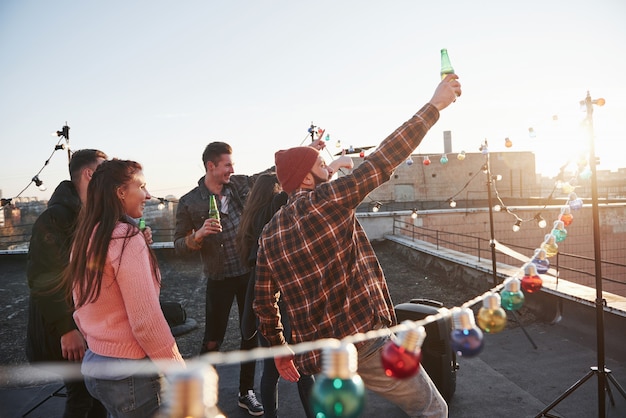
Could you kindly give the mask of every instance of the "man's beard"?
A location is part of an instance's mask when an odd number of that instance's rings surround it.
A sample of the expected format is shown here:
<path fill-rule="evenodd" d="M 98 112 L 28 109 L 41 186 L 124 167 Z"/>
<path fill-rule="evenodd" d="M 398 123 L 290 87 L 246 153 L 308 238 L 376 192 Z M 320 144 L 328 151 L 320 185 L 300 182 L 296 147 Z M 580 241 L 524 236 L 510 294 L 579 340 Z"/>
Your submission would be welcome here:
<path fill-rule="evenodd" d="M 323 178 L 316 175 L 315 173 L 311 172 L 310 173 L 314 180 L 316 186 L 322 183 L 328 182 L 328 178 Z"/>

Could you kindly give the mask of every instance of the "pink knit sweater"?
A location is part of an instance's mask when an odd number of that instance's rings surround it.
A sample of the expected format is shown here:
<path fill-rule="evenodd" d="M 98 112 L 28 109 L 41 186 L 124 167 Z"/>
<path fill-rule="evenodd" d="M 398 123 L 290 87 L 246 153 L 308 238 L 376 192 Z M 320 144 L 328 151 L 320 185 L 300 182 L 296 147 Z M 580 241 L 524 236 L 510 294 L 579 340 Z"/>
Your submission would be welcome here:
<path fill-rule="evenodd" d="M 128 239 L 124 247 L 126 232 L 130 225 L 119 222 L 113 232 L 105 264 L 101 292 L 98 299 L 77 309 L 74 314 L 75 321 L 84 336 L 91 351 L 102 356 L 131 359 L 140 359 L 146 356 L 153 360 L 171 360 L 184 364 L 175 340 L 161 310 L 159 299 L 160 288 L 151 268 L 148 247 L 142 234 L 138 234 Z"/>

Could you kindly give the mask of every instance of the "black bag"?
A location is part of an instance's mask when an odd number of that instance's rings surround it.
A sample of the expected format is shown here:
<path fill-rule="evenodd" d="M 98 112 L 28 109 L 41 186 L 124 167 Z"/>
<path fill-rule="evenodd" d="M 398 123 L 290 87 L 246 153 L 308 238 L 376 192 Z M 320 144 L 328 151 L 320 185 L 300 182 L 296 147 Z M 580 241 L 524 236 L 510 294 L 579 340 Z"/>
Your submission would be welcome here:
<path fill-rule="evenodd" d="M 456 372 L 459 366 L 456 360 L 456 353 L 452 350 L 450 340 L 451 327 L 449 319 L 443 318 L 425 325 L 426 337 L 422 345 L 422 365 L 446 401 L 450 401 L 456 389 Z M 398 321 L 410 320 L 415 321 L 423 319 L 427 316 L 437 314 L 439 308 L 443 306 L 441 302 L 425 299 L 412 299 L 410 302 L 396 305 L 395 310 Z"/>
<path fill-rule="evenodd" d="M 184 324 L 187 318 L 185 309 L 180 303 L 176 302 L 161 302 L 161 308 L 167 322 L 170 327 L 172 327 Z"/>

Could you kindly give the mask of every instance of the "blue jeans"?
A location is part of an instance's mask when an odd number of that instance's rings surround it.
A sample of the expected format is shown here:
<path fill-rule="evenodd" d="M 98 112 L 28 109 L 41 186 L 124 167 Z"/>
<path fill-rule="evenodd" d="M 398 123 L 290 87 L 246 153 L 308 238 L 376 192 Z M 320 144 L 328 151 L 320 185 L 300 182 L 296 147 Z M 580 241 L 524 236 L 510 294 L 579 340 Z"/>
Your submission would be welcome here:
<path fill-rule="evenodd" d="M 83 380 L 64 380 L 67 395 L 63 417 L 64 418 L 107 418 L 107 412 L 104 406 L 96 399 L 91 396 L 87 389 Z"/>
<path fill-rule="evenodd" d="M 390 401 L 402 409 L 409 417 L 434 417 L 443 418 L 448 416 L 448 409 L 447 404 L 422 366 L 417 374 L 407 379 L 399 379 L 387 376 L 382 366 L 380 355 L 381 349 L 389 339 L 389 337 L 368 340 L 358 345 L 358 372 L 365 384 L 366 388 L 376 393 Z"/>
<path fill-rule="evenodd" d="M 143 418 L 152 417 L 159 409 L 162 402 L 161 395 L 161 376 L 157 375 L 148 376 L 144 375 L 138 375 L 119 380 L 111 380 L 101 379 L 85 376 L 85 384 L 88 390 L 94 398 L 98 399 L 107 409 L 111 417 L 116 418 Z"/>

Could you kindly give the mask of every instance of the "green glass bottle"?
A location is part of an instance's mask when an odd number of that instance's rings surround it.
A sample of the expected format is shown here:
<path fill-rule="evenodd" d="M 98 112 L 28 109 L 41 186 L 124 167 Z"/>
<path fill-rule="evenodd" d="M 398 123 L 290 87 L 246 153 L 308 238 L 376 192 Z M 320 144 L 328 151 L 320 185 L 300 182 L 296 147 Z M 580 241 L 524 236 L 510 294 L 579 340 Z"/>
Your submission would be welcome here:
<path fill-rule="evenodd" d="M 443 48 L 445 49 L 441 49 L 441 68 L 440 72 L 442 80 L 449 74 L 453 74 L 455 73 L 449 58 L 447 49 Z"/>
<path fill-rule="evenodd" d="M 219 221 L 220 219 L 220 215 L 216 200 L 216 198 L 214 194 L 210 194 L 209 208 L 208 215 L 210 219 L 215 219 Z"/>

